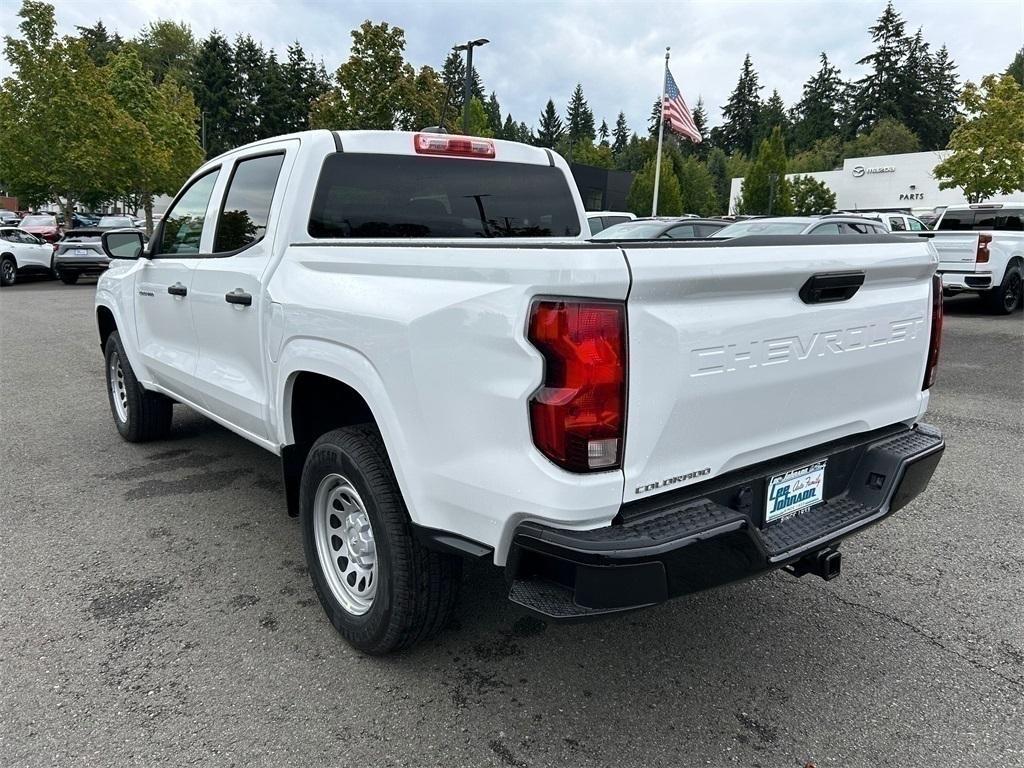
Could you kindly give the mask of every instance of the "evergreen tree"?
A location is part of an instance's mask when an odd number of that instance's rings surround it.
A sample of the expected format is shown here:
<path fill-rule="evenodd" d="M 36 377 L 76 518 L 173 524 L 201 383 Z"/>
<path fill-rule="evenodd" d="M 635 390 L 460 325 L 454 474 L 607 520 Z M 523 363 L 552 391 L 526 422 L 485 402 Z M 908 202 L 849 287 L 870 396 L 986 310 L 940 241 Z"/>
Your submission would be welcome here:
<path fill-rule="evenodd" d="M 946 148 L 956 123 L 960 95 L 956 63 L 951 58 L 944 44 L 929 61 L 926 71 L 925 91 L 927 95 L 925 102 L 925 119 L 922 125 L 922 148 L 930 150 Z"/>
<path fill-rule="evenodd" d="M 912 153 L 921 150 L 920 142 L 916 134 L 904 125 L 891 118 L 885 118 L 877 123 L 873 128 L 860 134 L 852 140 L 844 145 L 843 154 L 844 158 L 857 157 L 866 157 L 882 155 Z"/>
<path fill-rule="evenodd" d="M 265 69 L 261 80 L 258 103 L 259 107 L 259 138 L 266 138 L 289 132 L 291 128 L 289 119 L 292 103 L 291 95 L 288 91 L 283 67 L 278 61 L 275 52 L 271 51 L 266 59 Z"/>
<path fill-rule="evenodd" d="M 717 212 L 719 205 L 715 181 L 705 164 L 695 157 L 678 154 L 673 163 L 673 169 L 679 184 L 682 211 L 688 213 L 695 213 L 702 216 L 708 216 Z"/>
<path fill-rule="evenodd" d="M 639 216 L 649 216 L 652 209 L 653 194 L 655 178 L 655 158 L 651 157 L 635 176 L 627 196 L 627 209 Z M 663 152 L 662 161 L 657 214 L 664 216 L 678 216 L 683 212 L 679 181 L 673 169 L 672 159 Z"/>
<path fill-rule="evenodd" d="M 853 123 L 852 127 L 855 131 L 870 127 L 885 117 L 901 120 L 904 115 L 902 104 L 902 93 L 906 80 L 903 71 L 909 41 L 904 34 L 905 22 L 890 1 L 875 24 L 869 29 L 873 41 L 877 46 L 875 51 L 859 60 L 857 64 L 870 67 L 870 72 L 856 83 L 852 115 Z"/>
<path fill-rule="evenodd" d="M 454 114 L 461 115 L 464 96 L 466 66 L 462 51 L 452 50 L 446 58 L 441 71 L 441 77 L 450 95 L 448 108 Z M 486 98 L 481 79 L 477 70 L 474 65 L 470 89 L 471 98 L 478 98 L 483 102 Z"/>
<path fill-rule="evenodd" d="M 787 161 L 783 136 L 780 128 L 776 127 L 768 138 L 761 142 L 757 156 L 744 180 L 742 187 L 742 212 L 747 213 L 764 214 L 782 216 L 791 214 L 793 209 L 789 182 L 785 177 Z M 775 182 L 771 181 L 774 174 Z"/>
<path fill-rule="evenodd" d="M 777 90 L 773 90 L 772 96 L 762 105 L 759 116 L 758 139 L 768 138 L 776 127 L 780 129 L 784 137 L 789 134 L 789 125 L 785 105 Z"/>
<path fill-rule="evenodd" d="M 760 123 L 761 101 L 759 94 L 761 87 L 748 53 L 744 60 L 739 80 L 727 103 L 722 109 L 724 121 L 718 139 L 722 147 L 729 153 L 738 151 L 750 155 L 754 146 Z"/>
<path fill-rule="evenodd" d="M 606 121 L 603 120 L 597 132 L 597 138 L 600 146 L 609 147 L 609 141 L 608 141 L 610 134 L 609 128 Z"/>
<path fill-rule="evenodd" d="M 230 43 L 214 29 L 200 45 L 193 67 L 191 78 L 195 102 L 201 113 L 205 113 L 206 155 L 211 158 L 235 146 L 234 141 L 238 92 L 233 62 L 234 56 Z"/>
<path fill-rule="evenodd" d="M 932 61 L 928 43 L 924 40 L 922 30 L 918 29 L 914 35 L 907 39 L 903 63 L 901 67 L 899 88 L 902 122 L 923 140 L 927 146 L 933 133 L 931 109 L 933 98 L 927 90 Z"/>
<path fill-rule="evenodd" d="M 117 33 L 111 36 L 102 21 L 98 21 L 92 26 L 75 26 L 78 33 L 77 37 L 83 42 L 87 54 L 96 66 L 102 66 L 106 64 L 109 56 L 118 52 L 123 45 L 123 41 Z"/>
<path fill-rule="evenodd" d="M 286 89 L 286 113 L 282 121 L 287 132 L 306 130 L 309 126 L 309 115 L 312 104 L 329 90 L 330 82 L 322 64 L 317 65 L 310 61 L 301 45 L 296 41 L 287 48 L 287 60 L 282 63 L 282 71 Z"/>
<path fill-rule="evenodd" d="M 490 131 L 490 135 L 494 137 L 504 138 L 502 132 L 503 129 L 500 106 L 495 93 L 493 90 L 484 107 L 487 117 L 487 124 Z"/>
<path fill-rule="evenodd" d="M 235 147 L 264 138 L 261 126 L 262 108 L 260 101 L 263 94 L 267 68 L 267 55 L 261 44 L 257 43 L 249 34 L 236 36 L 233 60 L 237 98 L 234 128 L 232 137 Z"/>
<path fill-rule="evenodd" d="M 641 138 L 634 132 L 625 148 L 615 157 L 615 167 L 620 170 L 639 172 L 649 160 L 654 157 L 656 150 L 656 140 L 647 137 Z"/>
<path fill-rule="evenodd" d="M 663 105 L 662 100 L 659 96 L 653 103 L 648 123 L 649 127 L 649 136 L 655 139 L 658 135 L 660 124 L 663 117 Z"/>
<path fill-rule="evenodd" d="M 617 118 L 615 128 L 613 132 L 613 140 L 611 148 L 617 158 L 625 149 L 629 140 L 629 130 L 624 112 L 620 111 Z"/>
<path fill-rule="evenodd" d="M 794 137 L 794 148 L 798 150 L 809 149 L 816 141 L 836 135 L 840 129 L 842 117 L 842 107 L 844 86 L 839 69 L 831 65 L 825 51 L 820 56 L 821 65 L 817 73 L 804 84 L 802 97 L 793 109 Z"/>
<path fill-rule="evenodd" d="M 696 145 L 698 151 L 697 154 L 702 157 L 707 154 L 710 135 L 708 128 L 708 118 L 707 111 L 702 98 L 699 96 L 696 106 L 692 114 L 695 125 L 703 140 L 700 144 Z"/>
<path fill-rule="evenodd" d="M 712 213 L 719 214 L 728 213 L 731 178 L 728 173 L 726 153 L 720 148 L 714 147 L 709 151 L 706 165 L 708 172 L 711 177 L 715 195 L 716 205 Z"/>
<path fill-rule="evenodd" d="M 836 196 L 824 182 L 817 180 L 810 176 L 796 176 L 790 181 L 794 214 L 804 216 L 830 213 L 836 208 Z"/>
<path fill-rule="evenodd" d="M 1024 87 L 1024 46 L 1016 54 L 1013 60 L 1007 69 L 1005 74 L 1009 75 L 1015 79 L 1020 86 Z M 944 45 L 940 52 L 946 50 Z"/>
<path fill-rule="evenodd" d="M 518 126 L 509 113 L 505 118 L 499 137 L 506 140 L 514 141 L 518 141 Z"/>
<path fill-rule="evenodd" d="M 593 145 L 595 138 L 595 122 L 593 114 L 584 96 L 581 84 L 577 83 L 568 105 L 565 127 L 568 140 L 571 146 L 583 144 Z"/>
<path fill-rule="evenodd" d="M 540 118 L 536 139 L 537 146 L 553 149 L 565 134 L 565 130 L 556 110 L 553 101 L 549 99 Z"/>

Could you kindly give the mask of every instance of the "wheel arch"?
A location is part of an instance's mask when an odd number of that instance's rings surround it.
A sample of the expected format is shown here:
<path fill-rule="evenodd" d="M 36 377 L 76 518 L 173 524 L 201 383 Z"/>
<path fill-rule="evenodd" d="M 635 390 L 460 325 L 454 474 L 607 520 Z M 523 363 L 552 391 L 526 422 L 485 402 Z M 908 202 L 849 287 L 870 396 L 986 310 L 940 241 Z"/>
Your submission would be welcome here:
<path fill-rule="evenodd" d="M 110 308 L 104 305 L 99 305 L 96 309 L 97 324 L 99 333 L 101 350 L 105 349 L 107 340 L 112 333 L 118 329 L 116 320 L 113 313 Z"/>
<path fill-rule="evenodd" d="M 403 436 L 381 380 L 368 360 L 360 353 L 346 346 L 317 340 L 306 339 L 287 344 L 280 357 L 278 407 L 282 465 L 289 515 L 298 515 L 298 486 L 306 456 L 316 438 L 330 430 L 361 423 L 372 423 L 379 430 L 398 482 L 408 505 L 409 493 L 399 458 L 402 454 Z"/>

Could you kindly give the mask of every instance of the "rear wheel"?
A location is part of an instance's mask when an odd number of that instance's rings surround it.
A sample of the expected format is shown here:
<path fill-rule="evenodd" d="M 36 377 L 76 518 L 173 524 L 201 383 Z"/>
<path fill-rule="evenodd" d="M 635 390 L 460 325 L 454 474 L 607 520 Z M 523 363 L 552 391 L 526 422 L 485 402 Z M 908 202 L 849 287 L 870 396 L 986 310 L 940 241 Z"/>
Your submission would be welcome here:
<path fill-rule="evenodd" d="M 130 442 L 142 442 L 164 438 L 170 430 L 173 413 L 173 401 L 160 394 L 146 391 L 138 382 L 125 354 L 116 330 L 108 337 L 105 347 L 105 363 L 108 397 L 115 425 L 122 437 Z"/>
<path fill-rule="evenodd" d="M 62 272 L 58 274 L 60 281 L 67 285 L 72 285 L 76 284 L 79 278 L 79 274 L 74 272 Z"/>
<path fill-rule="evenodd" d="M 16 263 L 13 257 L 9 255 L 4 255 L 0 261 L 0 285 L 5 286 L 10 286 L 15 284 L 17 277 L 17 270 Z"/>
<path fill-rule="evenodd" d="M 306 460 L 300 487 L 300 507 L 305 552 L 313 585 L 323 607 L 334 627 L 350 644 L 369 654 L 383 654 L 412 645 L 444 629 L 455 607 L 462 565 L 457 557 L 428 550 L 414 536 L 411 523 L 378 430 L 369 424 L 330 431 L 315 442 Z"/>
<path fill-rule="evenodd" d="M 991 311 L 996 314 L 1010 314 L 1019 306 L 1021 302 L 1024 285 L 1019 267 L 1011 267 L 1007 271 L 1000 286 L 989 292 L 988 299 Z"/>

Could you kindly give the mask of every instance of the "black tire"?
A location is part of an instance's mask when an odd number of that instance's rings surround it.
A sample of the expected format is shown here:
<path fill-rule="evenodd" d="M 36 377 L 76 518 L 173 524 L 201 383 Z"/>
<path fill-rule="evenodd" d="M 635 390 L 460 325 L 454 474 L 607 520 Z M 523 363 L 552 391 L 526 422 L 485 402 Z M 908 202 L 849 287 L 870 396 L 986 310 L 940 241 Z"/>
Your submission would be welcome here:
<path fill-rule="evenodd" d="M 75 272 L 61 272 L 57 274 L 62 283 L 66 285 L 73 285 L 77 283 L 79 278 L 79 274 Z"/>
<path fill-rule="evenodd" d="M 994 314 L 1010 314 L 1022 303 L 1022 289 L 1024 285 L 1020 268 L 1014 265 L 1013 267 L 1008 268 L 1000 286 L 990 291 L 987 296 L 990 311 Z"/>
<path fill-rule="evenodd" d="M 173 415 L 173 401 L 160 394 L 146 391 L 139 383 L 129 363 L 116 330 L 108 338 L 105 345 L 105 376 L 108 398 L 116 428 L 123 438 L 130 442 L 143 442 L 161 439 L 169 433 Z M 116 369 L 119 364 L 124 390 L 124 417 L 115 401 L 115 389 Z"/>
<path fill-rule="evenodd" d="M 12 256 L 8 255 L 4 255 L 0 260 L 0 285 L 5 287 L 14 285 L 17 279 L 17 269 L 16 262 Z"/>
<path fill-rule="evenodd" d="M 305 462 L 300 485 L 300 512 L 305 553 L 313 586 L 328 617 L 338 632 L 354 647 L 369 654 L 379 655 L 406 648 L 439 632 L 448 624 L 457 601 L 462 564 L 459 557 L 429 550 L 417 540 L 411 528 L 410 519 L 379 432 L 373 425 L 360 425 L 327 432 L 315 442 Z M 350 483 L 360 497 L 372 529 L 376 563 L 373 576 L 377 581 L 376 592 L 366 613 L 357 615 L 346 608 L 336 596 L 318 551 L 315 517 L 318 489 L 339 475 Z"/>

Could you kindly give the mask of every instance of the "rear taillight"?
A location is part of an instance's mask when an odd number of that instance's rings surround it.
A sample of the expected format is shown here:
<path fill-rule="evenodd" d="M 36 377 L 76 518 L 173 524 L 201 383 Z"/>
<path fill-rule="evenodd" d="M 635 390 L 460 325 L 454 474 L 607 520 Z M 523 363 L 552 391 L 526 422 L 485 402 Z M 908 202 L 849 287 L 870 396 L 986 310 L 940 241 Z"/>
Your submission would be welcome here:
<path fill-rule="evenodd" d="M 459 136 L 451 136 L 443 134 L 415 134 L 414 139 L 414 147 L 417 154 L 445 155 L 484 158 L 495 158 L 495 146 L 493 142 L 487 139 Z"/>
<path fill-rule="evenodd" d="M 990 256 L 989 245 L 992 239 L 991 235 L 983 233 L 978 235 L 978 241 L 976 253 L 976 264 L 988 263 Z"/>
<path fill-rule="evenodd" d="M 936 274 L 932 276 L 932 311 L 927 362 L 922 390 L 928 390 L 935 382 L 940 349 L 943 323 L 943 295 L 942 280 L 940 275 Z"/>
<path fill-rule="evenodd" d="M 531 306 L 528 339 L 545 358 L 544 380 L 528 402 L 533 440 L 538 449 L 557 465 L 574 472 L 609 470 L 621 467 L 625 422 L 627 365 L 625 305 L 620 302 L 602 301 L 538 300 Z"/>

